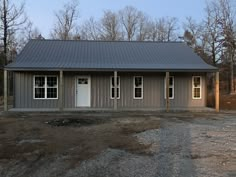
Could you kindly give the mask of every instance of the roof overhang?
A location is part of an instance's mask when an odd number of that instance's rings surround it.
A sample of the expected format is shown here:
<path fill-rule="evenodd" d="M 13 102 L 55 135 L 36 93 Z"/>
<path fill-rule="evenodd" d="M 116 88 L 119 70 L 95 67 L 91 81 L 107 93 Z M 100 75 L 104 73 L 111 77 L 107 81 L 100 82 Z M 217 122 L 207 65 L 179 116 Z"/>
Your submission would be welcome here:
<path fill-rule="evenodd" d="M 195 68 L 183 69 L 179 68 L 177 69 L 173 68 L 153 69 L 132 68 L 5 68 L 5 70 L 12 71 L 48 71 L 46 72 L 53 71 L 67 71 L 76 72 L 80 71 L 89 72 L 111 72 L 115 71 L 122 72 L 216 72 L 220 69 L 214 67 L 211 69 L 199 69 Z"/>

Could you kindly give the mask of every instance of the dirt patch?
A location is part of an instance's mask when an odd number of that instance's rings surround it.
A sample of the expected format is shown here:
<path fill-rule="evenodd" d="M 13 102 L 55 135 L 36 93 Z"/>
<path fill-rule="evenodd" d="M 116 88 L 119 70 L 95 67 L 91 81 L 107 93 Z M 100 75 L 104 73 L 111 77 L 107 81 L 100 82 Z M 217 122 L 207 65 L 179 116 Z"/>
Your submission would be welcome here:
<path fill-rule="evenodd" d="M 162 114 L 158 113 L 122 112 L 120 113 L 101 113 L 59 114 L 19 114 L 0 117 L 0 176 L 9 177 L 21 177 L 26 176 L 43 177 L 59 176 L 57 177 L 102 176 L 145 176 L 149 177 L 160 176 L 187 176 L 225 176 L 217 174 L 232 172 L 234 175 L 235 163 L 235 115 L 231 114 L 175 113 Z"/>
<path fill-rule="evenodd" d="M 228 95 L 221 95 L 220 100 L 220 109 L 229 110 L 236 110 L 236 94 L 234 95 L 226 94 Z"/>
<path fill-rule="evenodd" d="M 68 118 L 66 119 L 57 119 L 51 120 L 47 122 L 44 123 L 54 126 L 59 126 L 57 127 L 62 126 L 86 126 L 100 124 L 105 122 L 104 120 L 92 119 L 87 119 L 89 118 L 83 119 Z"/>
<path fill-rule="evenodd" d="M 220 109 L 225 110 L 236 110 L 236 94 L 233 95 L 229 94 L 221 94 L 220 97 Z M 207 106 L 210 107 L 214 108 L 215 106 L 215 98 L 214 94 L 210 93 L 212 94 L 208 94 L 207 99 Z"/>
<path fill-rule="evenodd" d="M 155 120 L 148 118 L 140 118 L 126 117 L 111 119 L 113 118 L 89 118 L 88 115 L 84 116 L 72 115 L 71 118 L 68 116 L 62 116 L 56 119 L 52 117 L 44 117 L 42 116 L 31 118 L 27 115 L 26 116 L 20 115 L 24 118 L 8 118 L 0 120 L 0 127 L 2 134 L 0 134 L 0 159 L 21 159 L 26 156 L 39 155 L 42 157 L 60 154 L 71 156 L 76 161 L 80 161 L 92 158 L 93 157 L 108 148 L 113 148 L 125 150 L 131 152 L 131 153 L 146 154 L 146 149 L 148 149 L 148 145 L 143 145 L 138 142 L 136 138 L 131 135 L 136 133 L 155 128 L 155 129 L 159 128 L 160 124 L 159 120 Z"/>

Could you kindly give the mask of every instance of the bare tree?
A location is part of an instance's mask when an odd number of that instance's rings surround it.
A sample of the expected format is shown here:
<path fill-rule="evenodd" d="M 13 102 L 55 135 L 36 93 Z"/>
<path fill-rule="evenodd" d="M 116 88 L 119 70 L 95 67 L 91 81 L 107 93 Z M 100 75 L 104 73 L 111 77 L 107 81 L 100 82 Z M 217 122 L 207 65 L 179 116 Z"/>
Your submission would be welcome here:
<path fill-rule="evenodd" d="M 151 24 L 152 26 L 149 16 L 141 12 L 140 13 L 139 17 L 138 22 L 137 37 L 136 37 L 138 41 L 142 41 L 149 40 L 150 38 Z"/>
<path fill-rule="evenodd" d="M 202 22 L 198 23 L 190 17 L 187 17 L 185 22 L 183 24 L 184 34 L 183 38 L 186 43 L 203 59 L 208 63 L 212 63 L 210 58 L 209 53 L 207 53 L 205 49 L 207 48 L 208 38 L 207 34 L 206 34 L 204 26 L 201 24 L 205 24 Z"/>
<path fill-rule="evenodd" d="M 206 11 L 206 17 L 202 22 L 198 23 L 195 21 L 190 17 L 186 18 L 186 22 L 184 22 L 184 26 L 183 24 L 185 30 L 184 35 L 185 42 L 194 49 L 196 53 L 200 55 L 207 63 L 214 65 L 216 65 L 221 59 L 220 55 L 221 51 L 222 42 L 221 41 L 221 35 L 219 31 L 217 20 L 216 20 L 218 17 L 214 10 L 211 10 L 209 6 L 207 6 Z"/>
<path fill-rule="evenodd" d="M 183 23 L 184 35 L 184 39 L 187 43 L 187 44 L 193 48 L 194 48 L 198 45 L 200 44 L 197 44 L 201 42 L 201 37 L 200 37 L 202 33 L 202 28 L 201 24 L 196 22 L 192 17 L 187 17 L 185 22 Z"/>
<path fill-rule="evenodd" d="M 128 6 L 123 9 L 119 11 L 119 14 L 122 26 L 125 32 L 125 39 L 129 41 L 132 41 L 134 38 L 136 32 L 138 28 L 138 24 L 140 16 L 140 11 L 139 11 L 135 8 L 131 6 Z"/>
<path fill-rule="evenodd" d="M 167 40 L 167 35 L 166 22 L 165 18 L 161 18 L 156 21 L 157 25 L 156 23 L 157 29 L 157 41 L 161 41 L 163 42 Z"/>
<path fill-rule="evenodd" d="M 3 41 L 3 46 L 4 62 L 5 66 L 8 62 L 8 60 L 7 56 L 9 51 L 10 42 L 12 42 L 13 37 L 16 32 L 17 31 L 22 28 L 22 25 L 26 23 L 27 19 L 27 18 L 24 12 L 24 7 L 25 7 L 24 3 L 21 3 L 21 5 L 19 7 L 9 0 L 0 0 L 0 27 L 1 31 L 0 35 L 2 36 L 1 38 Z"/>
<path fill-rule="evenodd" d="M 104 14 L 101 20 L 101 35 L 103 40 L 110 40 L 114 41 L 116 40 L 120 40 L 122 39 L 122 35 L 120 29 L 120 24 L 118 15 L 116 13 L 109 10 L 105 11 L 104 10 Z"/>
<path fill-rule="evenodd" d="M 78 6 L 79 4 L 77 0 L 72 0 L 71 2 L 64 5 L 63 9 L 59 10 L 56 14 L 55 12 L 56 21 L 52 32 L 51 33 L 51 37 L 54 39 L 68 40 L 73 38 L 74 33 L 76 28 L 76 22 L 78 18 Z"/>
<path fill-rule="evenodd" d="M 230 93 L 233 94 L 235 93 L 234 76 L 234 69 L 235 57 L 236 43 L 235 24 L 235 15 L 236 11 L 234 9 L 230 0 L 218 0 L 217 3 L 213 4 L 216 9 L 219 9 L 220 17 L 218 21 L 221 31 L 223 35 L 223 44 L 225 52 L 223 53 L 226 53 L 229 59 L 230 66 L 230 70 L 231 76 L 230 81 L 231 85 L 230 89 Z"/>
<path fill-rule="evenodd" d="M 23 33 L 25 37 L 28 41 L 32 39 L 37 39 L 39 38 L 41 34 L 38 28 L 34 26 L 32 22 L 30 20 L 27 24 L 27 25 L 24 29 Z"/>
<path fill-rule="evenodd" d="M 206 18 L 203 23 L 204 25 L 204 32 L 206 36 L 205 40 L 206 38 L 205 52 L 209 54 L 211 60 L 211 64 L 215 65 L 221 61 L 222 44 L 223 42 L 222 38 L 222 34 L 219 28 L 218 21 L 219 23 L 219 13 L 218 8 L 213 5 L 212 6 L 208 4 L 206 8 L 206 14 L 207 14 Z"/>
<path fill-rule="evenodd" d="M 163 41 L 161 42 L 168 41 L 176 41 L 177 39 L 177 31 L 178 27 L 177 22 L 178 21 L 177 18 L 173 17 L 161 17 L 163 18 L 156 19 L 153 21 L 151 25 L 150 38 L 153 41 Z"/>
<path fill-rule="evenodd" d="M 80 25 L 80 38 L 84 40 L 101 40 L 101 33 L 100 29 L 101 29 L 100 25 L 97 21 L 96 22 L 92 16 L 91 18 L 83 23 L 81 27 Z"/>
<path fill-rule="evenodd" d="M 34 39 L 44 39 L 41 34 L 38 28 L 34 26 L 32 22 L 30 21 L 28 21 L 23 29 L 22 28 L 20 35 L 19 33 L 17 40 L 16 38 L 17 43 L 16 48 L 17 52 L 20 52 L 24 47 L 29 40 Z"/>
<path fill-rule="evenodd" d="M 177 37 L 176 32 L 178 28 L 177 22 L 178 24 L 178 19 L 175 17 L 166 17 L 166 23 L 167 37 L 167 41 L 173 41 L 177 40 Z"/>

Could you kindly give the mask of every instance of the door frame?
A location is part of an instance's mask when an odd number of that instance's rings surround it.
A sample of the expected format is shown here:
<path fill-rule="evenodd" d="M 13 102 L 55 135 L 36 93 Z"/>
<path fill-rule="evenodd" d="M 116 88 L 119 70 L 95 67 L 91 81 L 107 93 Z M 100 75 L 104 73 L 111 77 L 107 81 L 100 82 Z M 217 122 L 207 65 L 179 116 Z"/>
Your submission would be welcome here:
<path fill-rule="evenodd" d="M 89 91 L 89 106 L 85 106 L 85 108 L 91 107 L 91 76 L 89 75 L 79 75 L 75 77 L 75 107 L 80 108 L 81 108 L 81 107 L 77 105 L 77 99 L 78 99 L 77 95 L 78 83 L 78 79 L 81 78 L 88 78 L 89 89 L 88 87 Z"/>

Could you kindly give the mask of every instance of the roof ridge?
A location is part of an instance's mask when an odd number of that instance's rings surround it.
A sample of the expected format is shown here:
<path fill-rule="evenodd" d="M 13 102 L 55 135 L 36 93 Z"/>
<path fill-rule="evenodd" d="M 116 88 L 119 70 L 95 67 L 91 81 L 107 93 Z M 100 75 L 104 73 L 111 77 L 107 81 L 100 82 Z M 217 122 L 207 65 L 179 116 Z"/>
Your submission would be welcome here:
<path fill-rule="evenodd" d="M 134 41 L 118 40 L 115 41 L 111 40 L 68 40 L 52 39 L 31 39 L 31 41 L 42 41 L 47 42 L 52 41 L 50 42 L 54 41 L 67 42 L 112 42 L 117 43 L 115 42 L 120 43 L 118 42 L 122 43 L 120 42 L 129 43 L 185 43 L 182 41 Z"/>

